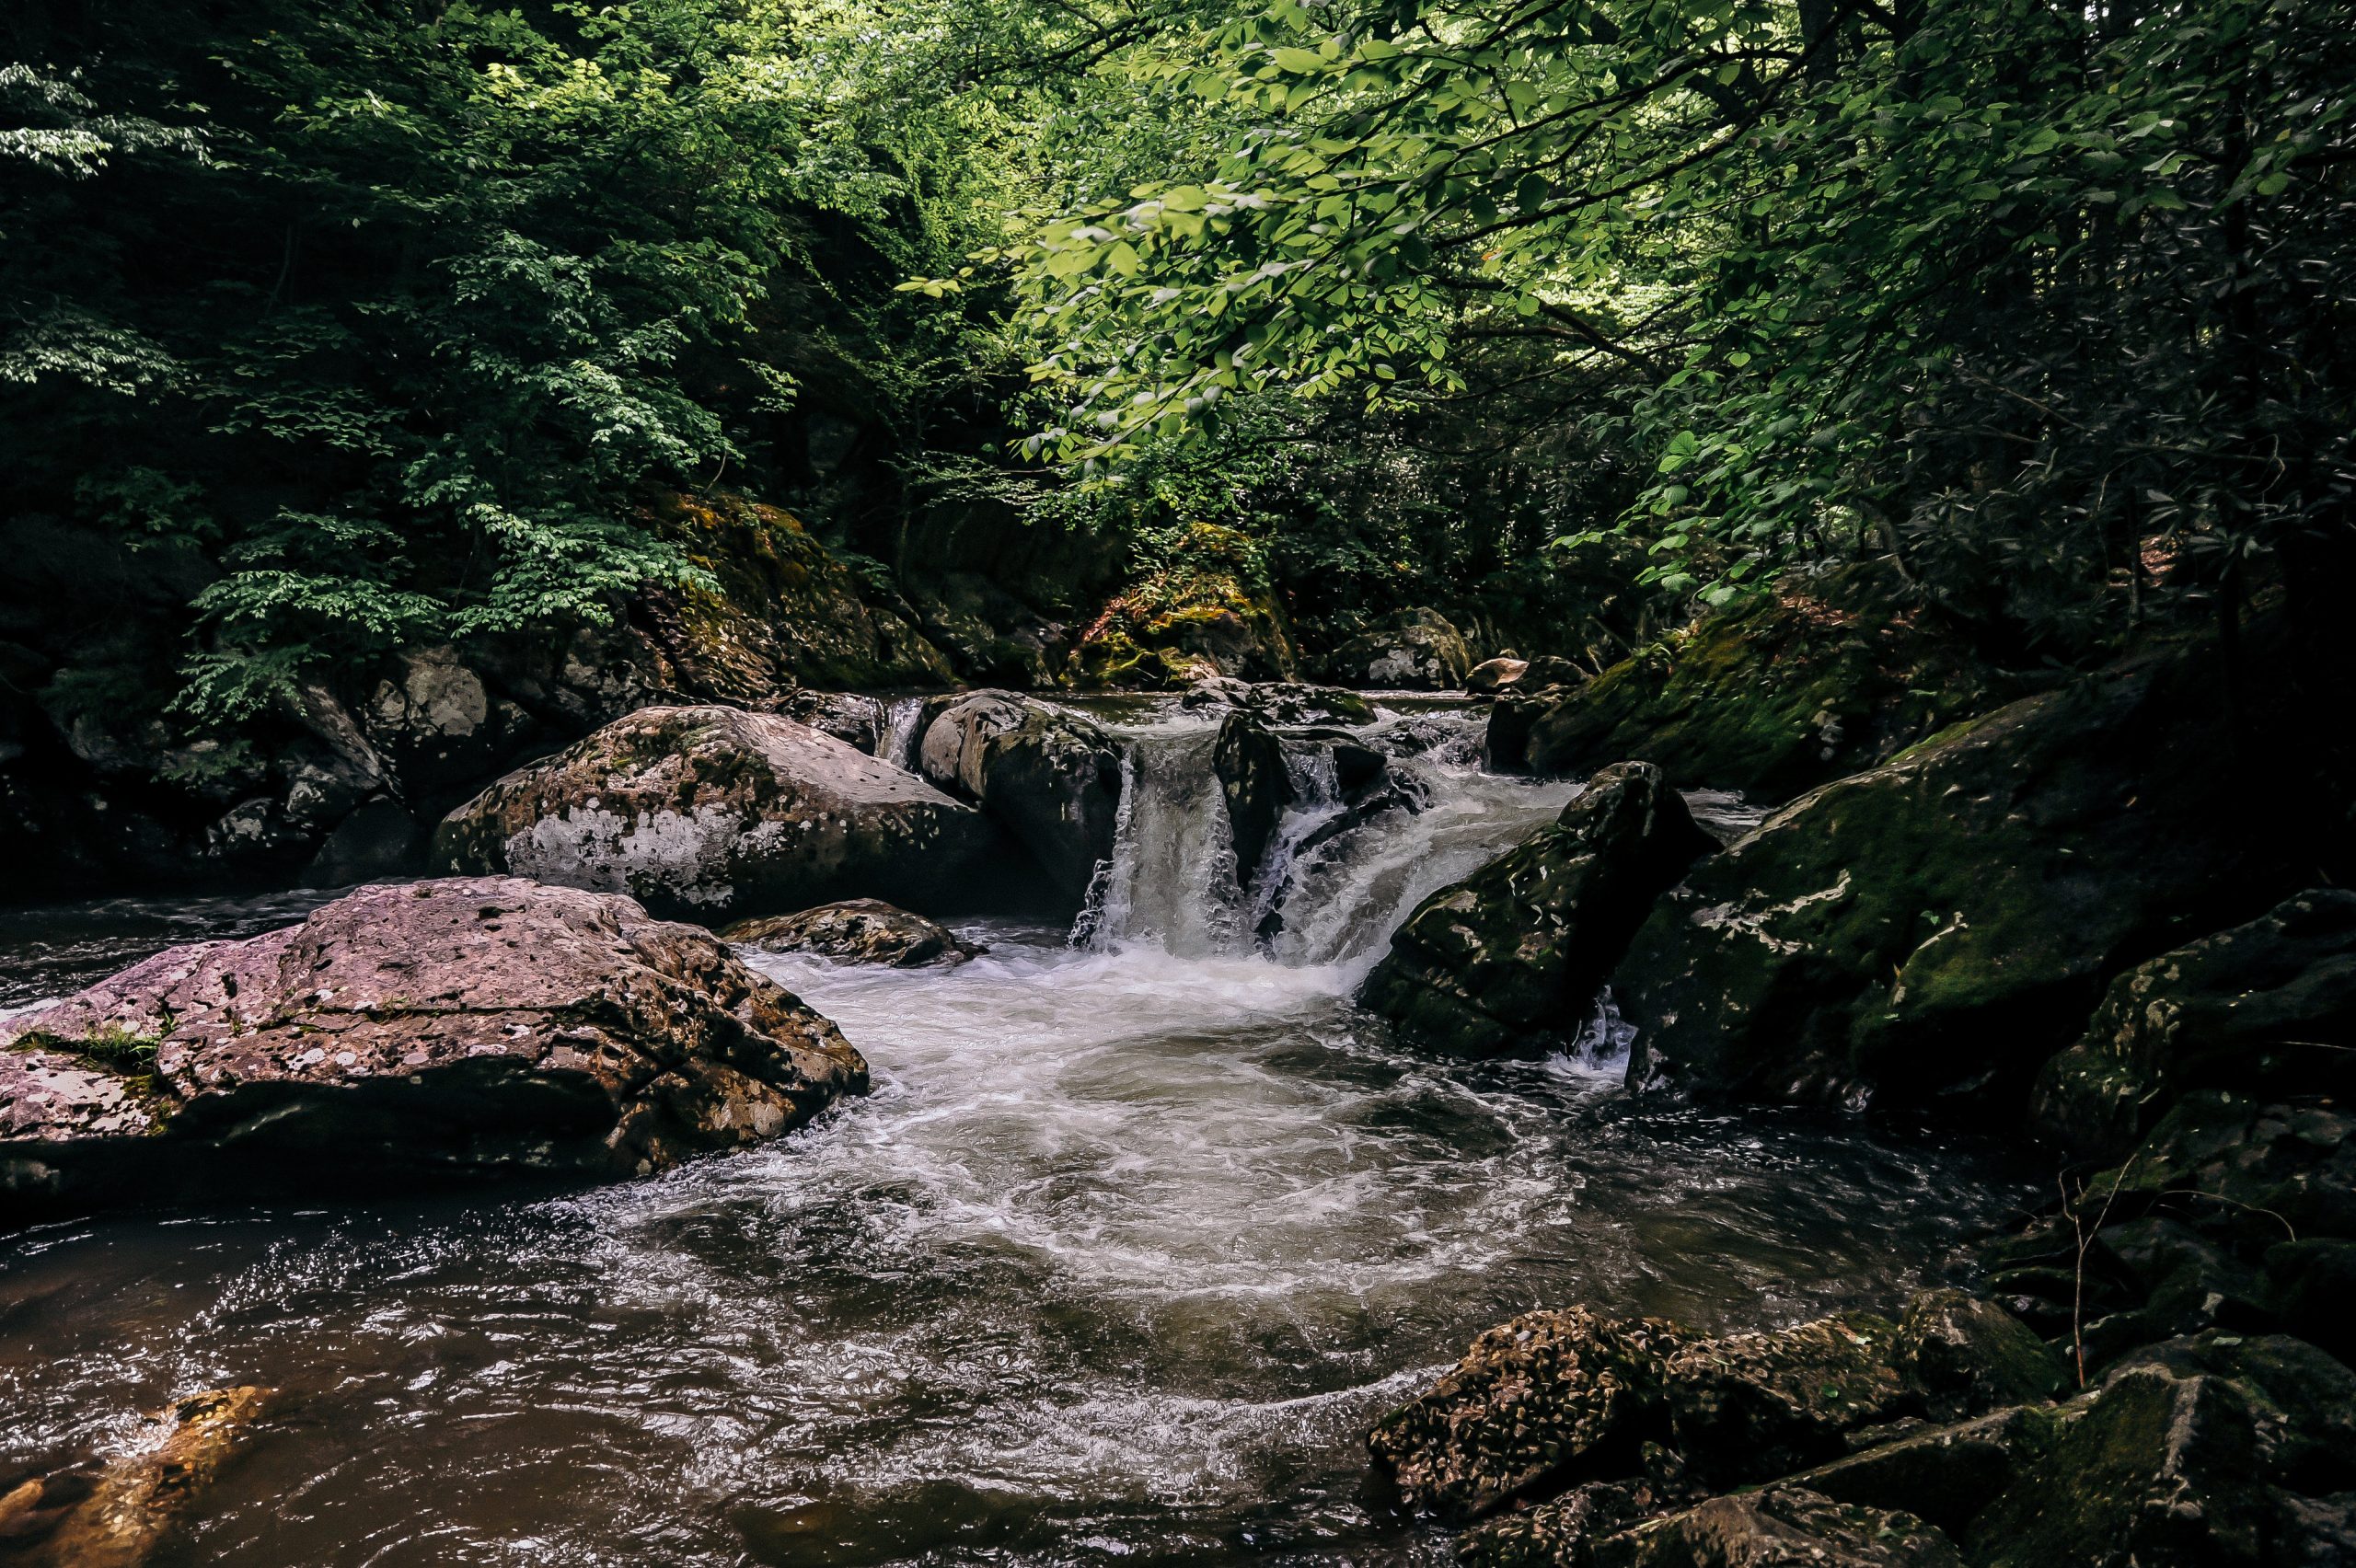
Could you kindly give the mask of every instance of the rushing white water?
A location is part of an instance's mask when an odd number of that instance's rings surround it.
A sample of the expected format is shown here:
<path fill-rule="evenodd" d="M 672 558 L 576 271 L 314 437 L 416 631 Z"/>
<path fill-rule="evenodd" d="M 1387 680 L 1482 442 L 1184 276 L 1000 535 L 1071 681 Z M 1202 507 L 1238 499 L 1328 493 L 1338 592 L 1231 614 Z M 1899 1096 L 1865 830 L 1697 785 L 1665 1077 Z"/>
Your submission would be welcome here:
<path fill-rule="evenodd" d="M 1777 1117 L 1646 1110 L 1618 1091 L 1624 1033 L 1608 1015 L 1578 1050 L 1539 1062 L 1453 1063 L 1397 1039 L 1348 1001 L 1385 928 L 1422 894 L 1558 810 L 1565 790 L 1481 778 L 1432 733 L 1395 736 L 1431 799 L 1298 853 L 1274 957 L 1254 948 L 1242 893 L 1231 925 L 1189 922 L 1167 890 L 1206 884 L 1225 809 L 1176 775 L 1204 727 L 1136 725 L 1168 749 L 1141 751 L 1104 944 L 1075 948 L 1064 932 L 998 923 L 963 928 L 992 951 L 953 971 L 858 969 L 798 956 L 750 959 L 834 1019 L 872 1063 L 875 1090 L 780 1143 L 592 1192 L 108 1219 L 47 1228 L 0 1245 L 0 1481 L 118 1442 L 139 1412 L 202 1387 L 255 1380 L 281 1389 L 280 1413 L 205 1498 L 187 1560 L 278 1568 L 688 1564 L 1034 1568 L 1155 1563 L 1440 1564 L 1446 1539 L 1386 1516 L 1365 1497 L 1363 1433 L 1489 1324 L 1541 1302 L 1663 1313 L 1709 1328 L 1891 1301 L 2004 1196 L 1966 1156 Z M 87 910 L 0 927 L 0 938 L 83 964 L 102 921 Z M 174 935 L 245 915 L 174 911 Z M 1312 790 L 1291 842 L 1314 836 Z"/>
<path fill-rule="evenodd" d="M 919 697 L 902 697 L 892 700 L 886 707 L 884 723 L 879 729 L 874 755 L 897 767 L 913 770 L 917 765 L 917 754 L 921 736 L 920 724 L 926 700 Z"/>

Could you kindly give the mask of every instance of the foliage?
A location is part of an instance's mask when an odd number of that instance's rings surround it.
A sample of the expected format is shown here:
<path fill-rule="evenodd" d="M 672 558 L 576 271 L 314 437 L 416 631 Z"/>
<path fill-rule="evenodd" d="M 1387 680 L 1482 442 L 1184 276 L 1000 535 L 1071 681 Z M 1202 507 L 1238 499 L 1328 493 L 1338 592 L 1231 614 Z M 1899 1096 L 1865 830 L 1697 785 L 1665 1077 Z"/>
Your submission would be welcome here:
<path fill-rule="evenodd" d="M 2344 178 L 2352 63 L 2339 17 L 2292 0 L 2060 11 L 2021 0 L 1542 0 L 1501 10 L 1445 0 L 1280 1 L 1265 10 L 1169 38 L 1131 59 L 1141 80 L 1187 86 L 1234 122 L 1169 175 L 1094 191 L 1008 251 L 1043 349 L 1034 372 L 1058 401 L 1033 450 L 1085 466 L 1130 460 L 1154 439 L 1203 439 L 1239 397 L 1276 394 L 1425 409 L 1488 386 L 1540 390 L 1655 471 L 1623 523 L 1656 552 L 1655 582 L 1718 603 L 1795 561 L 1871 547 L 1913 562 L 1933 596 L 1967 621 L 2066 651 L 2119 603 L 2141 607 L 2147 539 L 2210 563 L 2214 582 L 2252 553 L 2347 534 L 2350 218 Z"/>

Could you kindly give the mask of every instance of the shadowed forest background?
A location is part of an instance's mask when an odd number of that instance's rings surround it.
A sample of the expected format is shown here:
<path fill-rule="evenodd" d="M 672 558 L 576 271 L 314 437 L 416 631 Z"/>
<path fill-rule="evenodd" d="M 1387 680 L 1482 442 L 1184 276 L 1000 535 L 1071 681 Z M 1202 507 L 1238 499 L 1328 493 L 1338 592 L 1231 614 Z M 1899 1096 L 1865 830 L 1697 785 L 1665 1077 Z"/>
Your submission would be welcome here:
<path fill-rule="evenodd" d="M 365 750 L 422 822 L 461 787 L 621 709 L 602 686 L 744 699 L 788 685 L 1167 686 L 1201 673 L 1320 675 L 1356 634 L 1427 611 L 1461 628 L 1470 654 L 1558 655 L 1591 674 L 1663 645 L 1698 615 L 1828 594 L 1875 626 L 1933 638 L 1978 694 L 2023 689 L 2176 627 L 2221 631 L 2222 703 L 2299 686 L 2350 571 L 2350 51 L 2343 17 L 2292 0 L 2081 10 L 2015 1 L 1321 6 L 846 4 L 655 0 L 620 6 L 42 0 L 0 22 L 0 778 L 40 876 L 286 875 L 380 779 L 303 791 Z M 486 719 L 458 745 L 407 710 L 436 700 L 418 661 L 476 672 Z M 2253 652 L 2242 619 L 2279 599 L 2292 630 Z"/>

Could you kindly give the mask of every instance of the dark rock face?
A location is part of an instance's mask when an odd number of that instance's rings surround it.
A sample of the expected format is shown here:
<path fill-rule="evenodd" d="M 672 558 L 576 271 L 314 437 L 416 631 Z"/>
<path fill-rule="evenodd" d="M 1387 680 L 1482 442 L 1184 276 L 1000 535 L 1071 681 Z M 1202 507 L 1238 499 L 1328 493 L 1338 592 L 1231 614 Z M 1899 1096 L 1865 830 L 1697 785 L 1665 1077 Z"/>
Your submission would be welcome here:
<path fill-rule="evenodd" d="M 731 927 L 720 933 L 725 942 L 769 952 L 808 952 L 845 962 L 903 968 L 959 965 L 988 950 L 963 940 L 944 926 L 877 900 L 862 899 L 830 904 L 788 916 L 760 917 Z"/>
<path fill-rule="evenodd" d="M 2356 893 L 2320 889 L 2297 894 L 2258 919 L 2178 948 L 2117 977 L 2078 1044 L 2050 1060 L 2038 1077 L 2031 1101 L 2031 1125 L 2043 1138 L 2077 1156 L 2110 1159 L 2123 1158 L 2180 1093 L 2198 1088 L 2230 1088 L 2259 1095 L 2356 1091 Z"/>
<path fill-rule="evenodd" d="M 1031 852 L 1064 897 L 1075 906 L 1083 900 L 1099 864 L 1112 855 L 1122 791 L 1122 757 L 1119 746 L 1103 730 L 1080 715 L 1006 692 L 981 691 L 950 703 L 926 728 L 919 746 L 924 778 L 978 806 Z"/>
<path fill-rule="evenodd" d="M 1295 799 L 1282 742 L 1250 712 L 1231 710 L 1222 721 L 1214 744 L 1213 766 L 1220 785 L 1229 821 L 1238 884 L 1248 889 L 1285 810 Z"/>
<path fill-rule="evenodd" d="M 1375 1462 L 1405 1504 L 1417 1509 L 1462 1518 L 1478 1516 L 1520 1495 L 1620 1464 L 1633 1468 L 1640 1441 L 1664 1429 L 1660 1401 L 1666 1358 L 1677 1353 L 1683 1338 L 1673 1326 L 1657 1320 L 1613 1321 L 1576 1308 L 1527 1314 L 1480 1334 L 1458 1366 L 1420 1399 L 1384 1418 L 1368 1440 Z"/>
<path fill-rule="evenodd" d="M 2261 905 L 2282 869 L 2253 817 L 2245 778 L 2203 754 L 2183 720 L 2200 708 L 2206 674 L 2189 661 L 2146 663 L 2004 708 L 1867 772 L 1814 790 L 1694 870 L 1642 928 L 1614 980 L 1640 1029 L 1631 1082 L 1659 1080 L 1696 1093 L 1740 1098 L 2013 1108 L 2040 1063 L 2068 1042 L 2112 973 L 2197 932 L 2219 912 Z"/>
<path fill-rule="evenodd" d="M 1246 712 L 1268 725 L 1288 726 L 1328 724 L 1356 725 L 1370 722 L 1376 715 L 1373 707 L 1358 693 L 1343 688 L 1286 681 L 1254 683 L 1225 677 L 1207 677 L 1195 680 L 1180 698 L 1180 706 L 1189 710 L 1226 709 Z"/>
<path fill-rule="evenodd" d="M 504 877 L 362 888 L 275 933 L 174 948 L 51 1008 L 0 1022 L 0 1214 L 14 1221 L 100 1205 L 234 1193 L 476 1181 L 505 1174 L 615 1177 L 662 1168 L 693 1153 L 772 1138 L 866 1085 L 866 1065 L 828 1021 L 739 963 L 708 932 L 652 919 L 629 899 Z"/>
<path fill-rule="evenodd" d="M 1376 689 L 1450 690 L 1462 688 L 1472 663 L 1464 638 L 1453 624 L 1432 609 L 1412 609 L 1389 616 L 1337 647 L 1325 662 L 1331 678 L 1348 686 Z"/>
<path fill-rule="evenodd" d="M 1391 951 L 1369 977 L 1363 1002 L 1416 1034 L 1461 1051 L 1491 1055 L 1576 1034 L 1603 982 L 1658 896 L 1715 843 L 1694 825 L 1682 801 L 1649 764 L 1622 764 L 1600 772 L 1552 825 L 1477 873 L 1427 899 L 1394 935 Z"/>
<path fill-rule="evenodd" d="M 507 871 L 558 884 L 629 894 L 658 912 L 710 920 L 801 907 L 851 894 L 936 905 L 954 900 L 960 881 L 988 850 L 992 836 L 979 813 L 908 774 L 786 718 L 717 707 L 646 709 L 613 722 L 561 754 L 511 774 L 451 813 L 435 832 L 432 859 L 436 869 L 456 873 Z"/>
<path fill-rule="evenodd" d="M 1958 1289 L 1946 1288 L 1921 1292 L 1910 1301 L 1898 1327 L 1892 1358 L 1895 1369 L 1923 1406 L 1922 1414 L 1945 1420 L 2007 1405 L 2042 1401 L 2056 1397 L 2063 1388 L 2066 1374 L 2059 1356 L 2020 1320 L 1992 1301 Z"/>

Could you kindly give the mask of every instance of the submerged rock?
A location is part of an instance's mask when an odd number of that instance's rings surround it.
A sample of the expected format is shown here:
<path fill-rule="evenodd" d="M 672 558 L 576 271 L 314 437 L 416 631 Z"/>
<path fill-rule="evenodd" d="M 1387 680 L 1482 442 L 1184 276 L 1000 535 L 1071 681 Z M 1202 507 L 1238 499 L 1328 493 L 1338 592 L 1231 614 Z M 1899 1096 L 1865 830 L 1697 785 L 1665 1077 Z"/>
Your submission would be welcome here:
<path fill-rule="evenodd" d="M 434 868 L 459 874 L 502 870 L 552 883 L 631 894 L 655 912 L 708 920 L 805 907 L 846 895 L 937 905 L 956 898 L 961 880 L 990 848 L 992 835 L 978 813 L 906 772 L 787 718 L 717 707 L 648 708 L 617 721 L 557 755 L 512 773 L 450 813 L 434 833 Z"/>
<path fill-rule="evenodd" d="M 238 1452 L 267 1403 L 269 1391 L 250 1385 L 195 1394 L 144 1422 L 121 1456 L 93 1470 L 75 1470 L 31 1479 L 0 1497 L 0 1556 L 25 1568 L 139 1568 L 184 1525 L 205 1492 Z"/>
<path fill-rule="evenodd" d="M 2079 1157 L 2116 1159 L 2127 1154 L 2181 1093 L 2196 1088 L 2228 1088 L 2257 1094 L 2356 1092 L 2356 893 L 2320 888 L 2298 894 L 2255 921 L 2201 939 L 2142 964 L 2115 979 L 2080 1043 L 2047 1062 L 2038 1077 L 2031 1101 L 2031 1126 L 2047 1140 Z"/>
<path fill-rule="evenodd" d="M 1639 931 L 1612 983 L 1639 1031 L 1630 1082 L 1658 1081 L 1704 1096 L 1860 1103 L 1863 1100 L 2013 1113 L 2040 1063 L 2073 1038 L 2111 974 L 2133 959 L 2213 922 L 2216 910 L 2250 906 L 2280 870 L 2252 817 L 2251 782 L 2185 733 L 2211 677 L 2197 661 L 2171 659 L 2111 671 L 2074 689 L 2025 699 L 1948 732 L 1875 769 L 1814 790 L 1692 870 Z"/>
<path fill-rule="evenodd" d="M 1374 689 L 1450 690 L 1462 688 L 1472 663 L 1462 634 L 1446 617 L 1426 607 L 1397 612 L 1382 618 L 1334 649 L 1325 662 L 1330 677 L 1350 686 Z"/>
<path fill-rule="evenodd" d="M 1458 1366 L 1424 1396 L 1381 1420 L 1368 1440 L 1375 1463 L 1408 1506 L 1456 1517 L 1472 1517 L 1531 1492 L 1556 1488 L 1586 1472 L 1604 1476 L 1633 1471 L 1642 1441 L 1666 1433 L 1662 1400 L 1666 1359 L 1680 1349 L 1680 1331 L 1659 1320 L 1611 1320 L 1575 1308 L 1530 1313 L 1480 1334 Z"/>
<path fill-rule="evenodd" d="M 980 690 L 952 702 L 928 723 L 920 743 L 920 764 L 925 778 L 976 803 L 1028 849 L 1067 900 L 1076 905 L 1084 898 L 1098 866 L 1112 856 L 1122 790 L 1121 750 L 1100 726 L 1076 712 L 1006 692 Z"/>
<path fill-rule="evenodd" d="M 740 963 L 709 932 L 653 919 L 629 899 L 504 877 L 365 887 L 266 936 L 173 948 L 56 1005 L 0 1022 L 0 1217 L 12 1222 L 103 1204 L 468 1182 L 509 1175 L 620 1176 L 659 1169 L 701 1150 L 734 1147 L 779 1136 L 867 1082 L 866 1065 L 829 1021 Z"/>
<path fill-rule="evenodd" d="M 1578 1032 L 1604 980 L 1658 896 L 1715 843 L 1693 824 L 1682 801 L 1649 764 L 1623 764 L 1600 772 L 1552 825 L 1466 880 L 1433 894 L 1408 917 L 1364 988 L 1362 1002 L 1419 1036 L 1468 1053 L 1493 1054 L 1561 1040 Z"/>
<path fill-rule="evenodd" d="M 738 924 L 721 932 L 722 940 L 768 952 L 807 952 L 845 962 L 903 968 L 959 965 L 988 950 L 964 941 L 945 927 L 878 900 L 860 899 L 822 905 L 791 915 L 762 917 Z"/>

